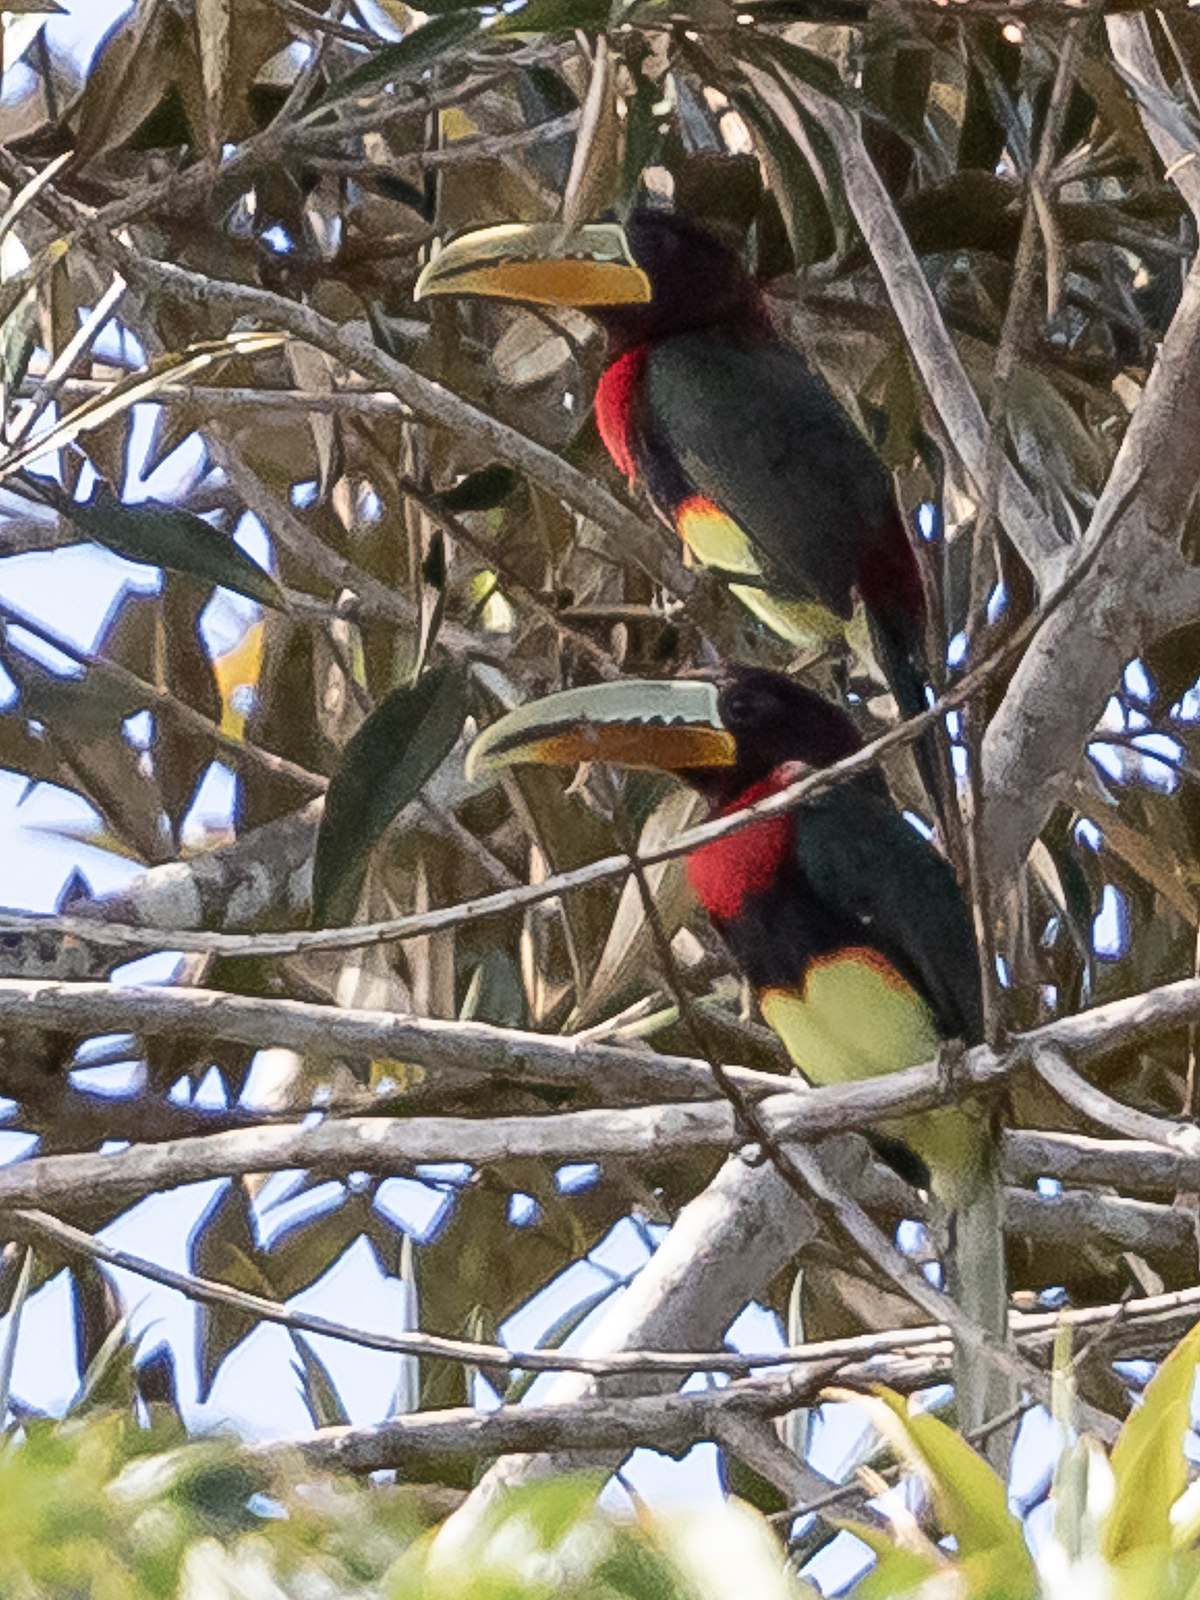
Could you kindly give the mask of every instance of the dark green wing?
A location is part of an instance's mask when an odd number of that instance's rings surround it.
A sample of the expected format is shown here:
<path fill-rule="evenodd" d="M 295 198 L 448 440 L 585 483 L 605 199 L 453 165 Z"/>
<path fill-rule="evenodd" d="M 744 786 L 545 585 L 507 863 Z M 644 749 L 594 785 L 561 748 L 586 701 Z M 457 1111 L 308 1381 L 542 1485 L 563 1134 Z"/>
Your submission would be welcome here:
<path fill-rule="evenodd" d="M 759 551 L 770 579 L 783 592 L 816 598 L 840 616 L 850 616 L 852 592 L 864 554 L 883 537 L 904 536 L 888 475 L 873 451 L 823 382 L 813 374 L 798 352 L 776 341 L 745 343 L 708 333 L 669 338 L 650 346 L 643 391 L 643 421 L 651 450 L 666 448 L 696 490 L 737 521 Z"/>
<path fill-rule="evenodd" d="M 862 942 L 884 954 L 923 994 L 945 1035 L 979 1043 L 983 1035 L 982 998 L 974 932 L 970 914 L 951 867 L 882 795 L 848 784 L 798 809 L 796 834 L 799 863 L 810 893 L 823 904 L 836 927 L 861 931 Z"/>

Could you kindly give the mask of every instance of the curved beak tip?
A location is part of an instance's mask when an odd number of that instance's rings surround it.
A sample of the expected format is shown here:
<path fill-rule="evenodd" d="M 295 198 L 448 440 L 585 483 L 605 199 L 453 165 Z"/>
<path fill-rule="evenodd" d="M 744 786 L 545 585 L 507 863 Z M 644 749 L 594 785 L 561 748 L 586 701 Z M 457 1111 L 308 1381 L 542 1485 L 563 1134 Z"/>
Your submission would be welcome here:
<path fill-rule="evenodd" d="M 504 766 L 520 764 L 573 765 L 602 760 L 619 766 L 677 772 L 734 765 L 737 745 L 719 718 L 715 686 L 695 681 L 623 680 L 564 691 L 513 710 L 483 731 L 467 750 L 465 769 L 469 779 Z"/>
<path fill-rule="evenodd" d="M 585 308 L 650 302 L 652 292 L 648 277 L 634 259 L 624 230 L 614 223 L 590 223 L 568 228 L 560 223 L 504 224 L 471 231 L 445 244 L 420 272 L 413 291 L 414 302 L 442 295 L 469 295 L 552 306 Z"/>

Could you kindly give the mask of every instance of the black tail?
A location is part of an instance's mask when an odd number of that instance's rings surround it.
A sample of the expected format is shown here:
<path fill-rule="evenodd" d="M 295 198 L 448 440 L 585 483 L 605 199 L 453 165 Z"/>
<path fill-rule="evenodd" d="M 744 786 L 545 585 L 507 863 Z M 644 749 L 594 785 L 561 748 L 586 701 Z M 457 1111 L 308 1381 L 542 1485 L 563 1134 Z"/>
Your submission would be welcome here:
<path fill-rule="evenodd" d="M 872 643 L 877 659 L 896 702 L 902 720 L 908 720 L 927 711 L 931 700 L 930 679 L 919 617 L 892 615 L 886 618 L 873 608 L 869 614 Z M 914 742 L 914 754 L 920 776 L 945 838 L 950 840 L 948 809 L 955 806 L 953 770 L 939 738 L 936 724 L 932 723 Z"/>

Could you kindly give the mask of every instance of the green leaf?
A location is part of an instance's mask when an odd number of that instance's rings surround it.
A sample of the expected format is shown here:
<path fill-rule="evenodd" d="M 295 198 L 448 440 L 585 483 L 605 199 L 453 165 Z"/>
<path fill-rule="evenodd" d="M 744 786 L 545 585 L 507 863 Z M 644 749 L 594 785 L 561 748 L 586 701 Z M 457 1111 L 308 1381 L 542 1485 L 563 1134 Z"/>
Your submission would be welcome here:
<path fill-rule="evenodd" d="M 436 502 L 440 508 L 453 513 L 488 510 L 497 507 L 511 495 L 521 480 L 520 475 L 513 468 L 501 463 L 493 463 L 464 477 L 459 483 L 437 495 Z"/>
<path fill-rule="evenodd" d="M 128 560 L 164 568 L 231 590 L 272 609 L 286 612 L 289 608 L 285 595 L 273 578 L 240 550 L 231 538 L 193 513 L 151 500 L 134 506 L 123 505 L 108 486 L 100 484 L 91 502 L 64 504 L 59 507 L 71 522 L 89 538 Z"/>
<path fill-rule="evenodd" d="M 858 98 L 847 94 L 847 87 L 837 66 L 827 57 L 775 35 L 761 34 L 756 36 L 755 42 L 765 54 L 775 59 L 793 77 L 832 99 L 840 101 Z"/>
<path fill-rule="evenodd" d="M 485 1022 L 496 1026 L 518 1028 L 525 1026 L 527 1021 L 525 999 L 519 970 L 514 960 L 507 952 L 497 948 L 486 951 L 472 973 L 460 1011 L 460 1020 Z"/>
<path fill-rule="evenodd" d="M 111 1406 L 123 1408 L 132 1406 L 136 1389 L 134 1371 L 137 1346 L 129 1339 L 130 1318 L 126 1314 L 115 1324 L 85 1373 L 69 1409 L 76 1412 L 88 1406 L 100 1407 Z"/>
<path fill-rule="evenodd" d="M 593 964 L 588 988 L 572 1021 L 574 1027 L 587 1027 L 598 1021 L 608 1009 L 618 1009 L 635 992 L 645 993 L 654 980 L 656 943 L 646 919 L 644 901 L 638 881 L 632 875 L 626 880 L 602 951 Z M 671 940 L 686 920 L 693 899 L 682 860 L 660 862 L 645 869 L 646 881 L 653 898 L 662 932 Z M 639 852 L 648 855 L 702 818 L 701 803 L 693 791 L 682 787 L 671 788 L 644 824 L 639 840 Z"/>
<path fill-rule="evenodd" d="M 202 1215 L 189 1240 L 190 1270 L 200 1277 L 221 1281 L 228 1286 L 271 1298 L 275 1292 L 256 1261 L 257 1248 L 251 1204 L 246 1181 L 234 1179 L 229 1183 Z M 206 1400 L 218 1370 L 227 1355 L 250 1334 L 256 1324 L 253 1316 L 235 1307 L 201 1302 L 198 1308 L 197 1341 L 197 1364 L 200 1401 Z"/>
<path fill-rule="evenodd" d="M 552 1548 L 587 1516 L 604 1485 L 606 1474 L 593 1468 L 587 1472 L 544 1479 L 517 1486 L 496 1502 L 495 1509 L 489 1520 L 493 1528 L 525 1524 L 543 1549 Z"/>
<path fill-rule="evenodd" d="M 836 1519 L 836 1525 L 866 1545 L 876 1557 L 876 1563 L 850 1592 L 851 1600 L 891 1600 L 916 1590 L 920 1584 L 944 1569 L 934 1554 L 897 1546 L 881 1529 L 870 1524 L 849 1519 Z"/>
<path fill-rule="evenodd" d="M 739 90 L 732 95 L 733 102 L 754 136 L 757 149 L 772 178 L 793 255 L 798 266 L 807 266 L 824 259 L 833 252 L 836 242 L 821 183 L 805 155 L 789 137 L 775 116 L 757 95 Z"/>
<path fill-rule="evenodd" d="M 417 77 L 445 55 L 480 32 L 481 19 L 477 12 L 455 10 L 411 31 L 398 43 L 386 46 L 332 85 L 323 97 L 316 109 L 322 109 L 351 95 L 389 83 L 402 83 Z"/>
<path fill-rule="evenodd" d="M 1009 1576 L 1005 1596 L 1031 1597 L 1037 1593 L 1036 1571 L 1026 1546 L 1021 1525 L 1009 1510 L 1006 1484 L 961 1436 L 929 1412 L 910 1413 L 905 1398 L 879 1386 L 868 1396 L 849 1391 L 836 1390 L 833 1397 L 851 1402 L 866 1412 L 875 1427 L 902 1457 L 928 1484 L 944 1531 L 954 1536 L 963 1560 L 991 1551 L 1002 1551 L 1006 1557 Z"/>
<path fill-rule="evenodd" d="M 999 1546 L 1007 1550 L 1015 1571 L 1027 1574 L 1029 1594 L 1036 1589 L 1034 1571 L 1019 1522 L 1009 1509 L 1006 1485 L 985 1461 L 959 1434 L 928 1411 L 907 1416 L 907 1424 L 912 1438 L 932 1473 L 935 1494 L 946 1528 L 953 1533 L 964 1558 Z M 905 1403 L 897 1398 L 898 1407 Z"/>
<path fill-rule="evenodd" d="M 1110 1462 L 1116 1483 L 1112 1509 L 1104 1530 L 1104 1553 L 1111 1561 L 1147 1546 L 1168 1545 L 1171 1539 L 1170 1510 L 1185 1489 L 1188 1469 L 1183 1447 L 1190 1426 L 1191 1400 L 1197 1366 L 1200 1361 L 1200 1324 L 1196 1324 L 1165 1359 L 1145 1391 L 1141 1405 L 1128 1418 L 1113 1449 Z"/>
<path fill-rule="evenodd" d="M 655 1531 L 656 1543 L 671 1557 L 680 1577 L 682 1593 L 715 1600 L 795 1600 L 812 1591 L 797 1585 L 783 1558 L 783 1552 L 765 1519 L 736 1500 L 662 1521 Z"/>
<path fill-rule="evenodd" d="M 66 254 L 67 246 L 64 241 L 59 240 L 54 242 L 33 259 L 26 268 L 0 285 L 0 324 L 6 322 L 29 292 L 34 289 L 50 267 L 54 266 Z"/>
<path fill-rule="evenodd" d="M 415 685 L 398 687 L 370 715 L 350 741 L 330 785 L 316 846 L 313 874 L 313 920 L 315 926 L 342 925 L 353 915 L 371 853 L 393 819 L 418 793 L 458 740 L 467 711 L 465 678 L 459 666 L 445 666 L 425 673 Z"/>
<path fill-rule="evenodd" d="M 499 35 L 568 32 L 578 29 L 588 32 L 595 32 L 605 27 L 609 19 L 611 8 L 608 0 L 527 0 L 526 4 L 518 11 L 501 16 L 493 31 Z"/>

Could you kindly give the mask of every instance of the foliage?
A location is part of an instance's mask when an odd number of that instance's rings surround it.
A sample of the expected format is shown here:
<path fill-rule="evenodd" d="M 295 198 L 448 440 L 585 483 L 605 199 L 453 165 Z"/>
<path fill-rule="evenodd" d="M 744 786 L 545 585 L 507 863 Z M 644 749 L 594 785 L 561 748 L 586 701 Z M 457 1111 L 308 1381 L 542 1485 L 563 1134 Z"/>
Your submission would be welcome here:
<path fill-rule="evenodd" d="M 752 1581 L 760 1600 L 802 1600 L 809 1591 L 785 1577 L 778 1545 L 758 1515 L 733 1504 L 700 1526 L 694 1518 L 650 1518 L 621 1522 L 595 1508 L 595 1479 L 548 1481 L 512 1495 L 459 1547 L 435 1548 L 430 1504 L 402 1488 L 317 1476 L 286 1454 L 252 1456 L 228 1438 L 185 1442 L 177 1423 L 161 1417 L 147 1429 L 121 1413 L 101 1409 L 60 1422 L 35 1422 L 0 1454 L 0 1588 L 20 1600 L 50 1600 L 68 1593 L 82 1600 L 205 1600 L 254 1594 L 274 1597 L 352 1596 L 385 1600 L 543 1600 L 565 1592 L 587 1600 L 732 1600 Z"/>
<path fill-rule="evenodd" d="M 679 832 L 692 802 L 644 774 L 615 790 L 533 771 L 468 782 L 461 731 L 535 694 L 604 674 L 671 675 L 734 660 L 792 668 L 851 701 L 867 735 L 894 720 L 861 625 L 831 657 L 797 663 L 719 587 L 684 569 L 602 453 L 590 409 L 604 344 L 588 318 L 495 305 L 413 304 L 412 284 L 435 241 L 491 221 L 618 213 L 652 191 L 725 232 L 761 275 L 772 319 L 817 365 L 892 467 L 906 511 L 938 499 L 946 537 L 923 544 L 952 672 L 1034 616 L 1040 584 L 992 521 L 919 377 L 916 350 L 884 288 L 823 103 L 858 113 L 867 152 L 997 438 L 1069 554 L 1077 548 L 1180 303 L 1195 225 L 1178 187 L 1195 168 L 1200 19 L 1184 6 L 1112 17 L 921 0 L 567 1 L 314 8 L 301 0 L 140 0 L 114 26 L 85 72 L 45 44 L 50 4 L 5 6 L 0 167 L 8 198 L 0 224 L 0 567 L 43 556 L 63 578 L 40 636 L 0 600 L 0 769 L 84 803 L 83 843 L 137 869 L 125 892 L 97 894 L 81 867 L 62 887 L 59 910 L 187 932 L 248 933 L 407 916 L 525 884 Z M 1027 860 L 993 896 L 1010 1030 L 1193 974 L 1200 907 L 1200 811 L 1195 774 L 1200 631 L 1192 624 L 1146 640 Z M 310 1290 L 361 1240 L 430 1332 L 487 1339 L 630 1216 L 647 1241 L 709 1182 L 716 1153 L 654 1151 L 566 1181 L 555 1158 L 500 1161 L 469 1175 L 421 1172 L 435 1225 L 398 1217 L 381 1173 L 300 1174 L 290 1189 L 232 1177 L 191 1234 L 195 1272 L 282 1302 Z M 284 956 L 200 951 L 179 965 L 180 985 L 636 1043 L 694 1056 L 635 883 L 615 880 L 397 943 Z M 13 1025 L 0 1041 L 0 1094 L 47 1157 L 231 1126 L 257 1048 L 186 1032 L 121 1041 Z M 1073 1211 L 1026 1193 L 1010 1256 L 1014 1290 L 1086 1305 L 1195 1281 L 1195 1239 L 1172 1194 L 1106 1181 Z M 329 1046 L 274 1061 L 263 1118 L 436 1113 L 485 1118 L 605 1105 L 605 1083 L 550 1087 L 478 1074 L 430 1080 L 410 1063 Z M 777 1072 L 775 1042 L 743 1014 L 741 985 L 670 862 L 650 878 L 683 987 L 726 1060 Z M 815 1340 L 897 1323 L 899 1306 L 867 1263 L 823 1247 L 760 1293 Z M 99 1508 L 136 1448 L 124 1427 L 29 1424 L 22 1472 L 45 1471 L 45 1516 Z M 106 1272 L 55 1245 L 37 1245 L 30 1290 L 69 1269 L 81 1373 L 115 1340 L 146 1404 L 176 1405 L 175 1375 L 129 1347 L 122 1301 Z M 1162 1118 L 1196 1106 L 1194 1050 L 1182 1031 L 1125 1043 L 1095 1068 L 1108 1094 Z M 0 936 L 0 977 L 108 980 L 131 952 L 36 932 Z M 239 1309 L 205 1307 L 195 1350 L 202 1396 L 256 1325 Z M 1036 212 L 1040 253 L 1008 384 L 996 377 L 1023 222 Z M 57 594 L 95 577 L 116 594 L 90 651 L 70 645 Z M 1081 1113 L 1024 1079 L 1006 1110 L 1016 1127 L 1095 1132 Z M 477 1374 L 463 1363 L 421 1359 L 409 1399 L 425 1407 L 466 1404 Z M 334 1384 L 308 1351 L 295 1378 L 317 1426 L 341 1414 Z M 173 1573 L 208 1524 L 183 1494 L 161 1536 Z M 206 818 L 197 802 L 216 762 L 237 775 L 231 814 Z M 1095 1404 L 1124 1409 L 1126 1379 L 1100 1360 L 1081 1378 Z M 1014 660 L 974 705 L 975 738 L 1021 678 Z M 918 1203 L 877 1182 L 870 1208 L 890 1228 Z M 125 1205 L 90 1201 L 82 1184 L 70 1220 L 102 1230 Z M 133 1058 L 139 1074 L 109 1096 L 82 1074 Z M 545 1339 L 565 1339 L 619 1284 L 564 1312 Z M 21 1298 L 22 1248 L 0 1258 L 0 1302 Z M 1068 28 L 1079 50 L 1043 149 Z M 50 1560 L 47 1521 L 21 1527 L 28 1559 Z M 290 1537 L 267 1519 L 244 1535 L 249 1553 Z M 900 757 L 887 776 L 910 810 L 922 802 Z M 227 1109 L 186 1104 L 215 1070 Z M 1108 1469 L 1082 1444 L 1073 1470 L 1100 1487 Z M 1130 29 L 1161 86 L 1128 70 Z M 1154 143 L 1166 131 L 1184 153 L 1168 175 Z M 379 1583 L 398 1545 L 351 1581 Z M 1049 700 L 1084 691 L 1065 665 Z M 967 761 L 968 721 L 953 721 L 955 757 Z M 1192 516 L 1170 534 L 1195 559 Z M 1135 594 L 1108 597 L 1115 630 Z"/>
<path fill-rule="evenodd" d="M 1189 1487 L 1183 1448 L 1189 1427 L 1194 1380 L 1200 1357 L 1200 1328 L 1177 1344 L 1146 1389 L 1141 1403 L 1124 1425 L 1111 1454 L 1071 1425 L 1070 1364 L 1058 1369 L 1060 1419 L 1065 1435 L 1049 1499 L 1054 1521 L 1037 1540 L 1036 1563 L 1031 1559 L 1020 1522 L 1008 1511 L 1006 1486 L 960 1436 L 930 1414 L 907 1410 L 903 1400 L 881 1389 L 873 1399 L 859 1398 L 901 1457 L 927 1487 L 941 1532 L 954 1538 L 954 1554 L 948 1554 L 919 1528 L 910 1513 L 897 1513 L 892 1545 L 881 1539 L 874 1528 L 854 1527 L 881 1556 L 876 1566 L 853 1590 L 854 1600 L 934 1600 L 950 1592 L 962 1600 L 1038 1600 L 1083 1593 L 1121 1600 L 1181 1600 L 1200 1593 L 1200 1554 L 1195 1483 Z"/>
<path fill-rule="evenodd" d="M 753 1592 L 757 1600 L 804 1600 L 816 1593 L 787 1573 L 782 1549 L 760 1516 L 737 1500 L 699 1514 L 618 1518 L 595 1505 L 602 1476 L 544 1480 L 503 1496 L 464 1537 L 439 1518 L 438 1494 L 317 1473 L 288 1448 L 250 1452 L 227 1436 L 189 1441 L 170 1410 L 152 1407 L 148 1426 L 112 1399 L 82 1397 L 65 1420 L 32 1420 L 0 1450 L 0 1587 L 23 1600 L 68 1593 L 91 1597 L 350 1594 L 402 1600 L 536 1600 L 565 1592 L 590 1600 L 724 1600 Z M 1075 1593 L 1135 1600 L 1188 1600 L 1200 1591 L 1200 1517 L 1195 1485 L 1187 1486 L 1183 1449 L 1200 1349 L 1199 1327 L 1166 1358 L 1110 1453 L 1071 1425 L 1071 1363 L 1056 1369 L 1057 1406 L 1064 1434 L 1049 1499 L 1052 1521 L 1039 1530 L 1032 1558 L 1021 1523 L 1008 1508 L 1006 1486 L 979 1455 L 943 1421 L 887 1390 L 840 1395 L 864 1410 L 929 1501 L 918 1518 L 892 1496 L 880 1503 L 891 1530 L 849 1518 L 838 1523 L 878 1554 L 877 1564 L 851 1591 L 855 1600 L 1049 1600 Z M 92 1396 L 112 1372 L 103 1362 L 90 1374 Z"/>

